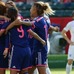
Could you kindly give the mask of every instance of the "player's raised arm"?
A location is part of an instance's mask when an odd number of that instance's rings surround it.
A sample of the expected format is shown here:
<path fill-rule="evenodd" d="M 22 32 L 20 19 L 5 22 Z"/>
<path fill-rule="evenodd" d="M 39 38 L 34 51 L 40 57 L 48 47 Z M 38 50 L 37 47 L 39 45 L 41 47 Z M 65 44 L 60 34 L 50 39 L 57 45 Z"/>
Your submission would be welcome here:
<path fill-rule="evenodd" d="M 6 30 L 7 31 L 14 27 L 14 26 L 18 26 L 22 24 L 27 26 L 31 26 L 32 24 L 32 22 L 28 21 L 30 22 L 26 21 L 22 21 L 22 20 L 18 18 L 8 26 Z"/>
<path fill-rule="evenodd" d="M 20 20 L 21 24 L 28 26 L 32 26 L 33 21 L 21 21 Z"/>
<path fill-rule="evenodd" d="M 10 24 L 6 29 L 6 32 L 15 26 L 16 26 L 20 25 L 20 22 L 16 22 L 19 21 L 19 18 L 18 18 Z M 17 24 L 18 24 L 19 25 L 17 25 Z"/>
<path fill-rule="evenodd" d="M 0 18 L 5 19 L 5 21 L 9 21 L 10 19 L 8 17 L 0 15 Z"/>
<path fill-rule="evenodd" d="M 15 26 L 21 25 L 22 24 L 28 26 L 32 26 L 32 23 L 34 22 L 22 20 L 20 19 L 16 19 L 15 22 Z"/>
<path fill-rule="evenodd" d="M 15 21 L 11 23 L 6 29 L 6 31 L 7 31 L 14 27 L 16 23 Z"/>

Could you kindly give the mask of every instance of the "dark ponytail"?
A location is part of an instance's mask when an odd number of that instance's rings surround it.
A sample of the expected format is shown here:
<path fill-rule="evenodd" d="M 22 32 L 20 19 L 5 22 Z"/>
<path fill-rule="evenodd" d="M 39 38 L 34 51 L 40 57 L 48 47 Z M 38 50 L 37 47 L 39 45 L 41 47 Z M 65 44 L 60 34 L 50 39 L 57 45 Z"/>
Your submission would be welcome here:
<path fill-rule="evenodd" d="M 11 19 L 11 21 L 13 21 L 17 18 L 18 12 L 14 7 L 10 7 L 9 9 L 8 7 L 7 13 L 7 17 Z"/>

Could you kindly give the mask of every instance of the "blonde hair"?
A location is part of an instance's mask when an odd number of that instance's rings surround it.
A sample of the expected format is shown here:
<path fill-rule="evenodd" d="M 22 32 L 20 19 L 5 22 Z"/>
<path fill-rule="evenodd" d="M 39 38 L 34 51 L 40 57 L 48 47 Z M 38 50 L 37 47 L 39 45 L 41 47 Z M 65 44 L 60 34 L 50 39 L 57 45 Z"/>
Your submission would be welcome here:
<path fill-rule="evenodd" d="M 42 5 L 41 6 L 43 7 L 44 13 L 45 14 L 50 15 L 54 15 L 54 11 L 55 13 L 54 9 L 53 11 L 50 5 L 48 4 L 50 3 L 45 3 L 41 1 L 39 1 L 35 3 Z"/>

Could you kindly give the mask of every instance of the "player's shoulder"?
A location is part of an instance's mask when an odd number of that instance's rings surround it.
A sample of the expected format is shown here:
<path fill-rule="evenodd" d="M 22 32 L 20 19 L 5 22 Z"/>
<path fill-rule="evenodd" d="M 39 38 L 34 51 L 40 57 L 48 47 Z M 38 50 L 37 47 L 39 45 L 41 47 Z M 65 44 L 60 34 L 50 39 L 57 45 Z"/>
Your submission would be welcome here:
<path fill-rule="evenodd" d="M 74 20 L 73 20 L 69 22 L 67 23 L 69 24 L 73 24 L 74 22 Z"/>
<path fill-rule="evenodd" d="M 74 25 L 74 21 L 71 21 L 67 23 L 67 27 L 68 26 L 70 27 Z"/>
<path fill-rule="evenodd" d="M 38 17 L 36 18 L 36 22 L 40 22 L 44 19 L 43 15 L 42 17 Z"/>
<path fill-rule="evenodd" d="M 0 24 L 4 24 L 5 22 L 5 20 L 1 19 L 0 20 Z"/>
<path fill-rule="evenodd" d="M 49 16 L 44 14 L 44 18 L 47 19 L 49 19 Z"/>

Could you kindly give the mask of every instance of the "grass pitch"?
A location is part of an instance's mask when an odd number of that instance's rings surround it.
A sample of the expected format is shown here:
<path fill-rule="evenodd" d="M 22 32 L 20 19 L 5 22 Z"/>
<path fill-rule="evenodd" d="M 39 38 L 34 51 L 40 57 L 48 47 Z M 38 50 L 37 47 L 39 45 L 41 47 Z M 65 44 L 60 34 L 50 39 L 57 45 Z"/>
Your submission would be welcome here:
<path fill-rule="evenodd" d="M 66 74 L 66 73 L 65 69 L 51 69 L 51 74 Z M 74 74 L 74 69 L 73 69 L 70 74 Z"/>
<path fill-rule="evenodd" d="M 66 73 L 65 69 L 51 69 L 51 74 L 66 74 Z M 6 74 L 10 74 L 9 69 L 8 71 L 7 69 Z M 70 74 L 74 74 L 74 69 L 73 69 Z"/>

